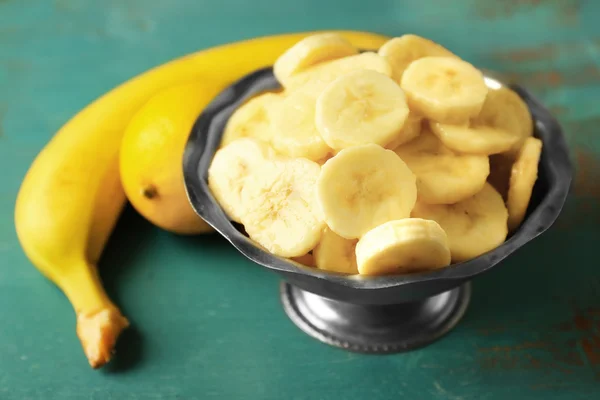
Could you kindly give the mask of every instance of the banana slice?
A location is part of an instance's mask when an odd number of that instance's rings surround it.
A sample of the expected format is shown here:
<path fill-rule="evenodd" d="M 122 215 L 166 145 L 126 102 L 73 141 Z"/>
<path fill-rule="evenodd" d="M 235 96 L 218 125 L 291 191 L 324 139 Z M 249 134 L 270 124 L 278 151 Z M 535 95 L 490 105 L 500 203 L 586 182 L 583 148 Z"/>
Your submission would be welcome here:
<path fill-rule="evenodd" d="M 268 116 L 268 110 L 275 104 L 281 101 L 281 96 L 277 94 L 268 92 L 257 96 L 251 99 L 238 108 L 231 116 L 226 124 L 221 142 L 221 146 L 226 146 L 235 140 L 242 138 L 253 138 L 269 144 L 273 135 L 273 131 Z"/>
<path fill-rule="evenodd" d="M 331 230 L 346 239 L 357 239 L 371 229 L 385 222 L 408 217 L 416 201 L 416 178 L 407 166 L 394 152 L 373 144 L 368 144 L 344 149 L 324 164 L 317 183 L 317 197 L 326 222 Z"/>
<path fill-rule="evenodd" d="M 315 122 L 315 114 L 316 98 L 306 93 L 299 91 L 295 91 L 290 93 L 278 104 L 270 108 L 270 116 L 274 133 L 271 142 L 275 150 L 280 154 L 292 157 L 303 157 L 315 161 L 325 158 L 332 151 L 323 139 L 317 129 Z"/>
<path fill-rule="evenodd" d="M 292 257 L 291 259 L 296 262 L 305 266 L 310 267 L 316 267 L 315 258 L 312 253 L 308 253 L 304 255 L 297 257 Z"/>
<path fill-rule="evenodd" d="M 264 163 L 247 178 L 241 193 L 241 198 L 244 209 L 241 220 L 249 237 L 273 254 L 285 257 L 298 257 L 306 254 L 316 246 L 320 239 L 325 225 L 316 198 L 315 185 L 321 169 L 319 165 L 307 159 L 301 158 L 294 159 L 280 159 Z"/>
<path fill-rule="evenodd" d="M 392 73 L 390 65 L 386 59 L 373 52 L 365 52 L 360 54 L 349 56 L 334 60 L 318 64 L 294 75 L 289 78 L 285 86 L 286 90 L 301 90 L 314 95 L 318 96 L 325 87 L 339 77 L 358 70 L 370 70 L 382 73 L 387 76 L 391 76 Z"/>
<path fill-rule="evenodd" d="M 378 72 L 366 70 L 358 70 L 338 78 L 326 87 L 317 100 L 316 107 L 316 126 L 327 145 L 337 151 L 354 146 L 372 143 L 384 146 L 394 140 L 398 140 L 409 112 L 405 96 L 401 88 L 389 77 Z"/>
<path fill-rule="evenodd" d="M 338 34 L 332 33 L 324 33 L 309 36 L 301 40 L 281 55 L 275 62 L 273 68 L 274 74 L 278 81 L 285 85 L 289 77 L 302 70 L 322 62 L 344 57 L 357 54 L 358 50 L 347 40 Z"/>
<path fill-rule="evenodd" d="M 412 62 L 402 75 L 401 86 L 406 94 L 410 108 L 417 111 L 433 121 L 454 124 L 460 124 L 479 114 L 485 100 L 488 90 L 481 72 L 470 64 L 457 58 L 441 57 L 425 57 Z"/>
<path fill-rule="evenodd" d="M 523 145 L 526 139 L 532 136 L 534 131 L 534 122 L 528 107 L 521 97 L 515 92 L 509 88 L 504 86 L 494 91 L 496 106 L 503 110 L 503 114 L 511 116 L 510 122 L 512 123 L 510 127 L 511 131 L 517 133 L 520 139 L 517 142 L 508 152 L 515 158 Z"/>
<path fill-rule="evenodd" d="M 392 38 L 379 48 L 378 54 L 386 58 L 392 67 L 393 78 L 398 82 L 400 82 L 403 74 L 409 64 L 418 59 L 429 56 L 449 57 L 458 58 L 457 56 L 442 46 L 428 39 L 412 34 L 406 34 L 399 37 Z"/>
<path fill-rule="evenodd" d="M 489 91 L 480 113 L 467 124 L 462 125 L 453 125 L 431 122 L 432 131 L 440 138 L 445 145 L 454 150 L 466 153 L 491 155 L 508 151 L 525 137 L 525 131 L 532 132 L 527 127 L 530 122 L 524 121 L 524 114 L 512 96 L 517 96 L 506 88 Z"/>
<path fill-rule="evenodd" d="M 430 219 L 438 222 L 447 235 L 453 262 L 461 262 L 475 258 L 497 247 L 505 241 L 507 234 L 507 226 L 508 212 L 500 195 L 491 185 L 486 183 L 482 190 L 474 196 L 455 204 L 447 205 L 429 205 L 419 202 L 415 205 L 411 217 Z"/>
<path fill-rule="evenodd" d="M 409 167 L 417 177 L 418 200 L 428 204 L 452 204 L 472 196 L 483 188 L 489 173 L 489 161 L 487 156 L 460 154 L 449 149 L 425 126 L 419 137 L 410 142 L 396 148 L 395 152 Z"/>
<path fill-rule="evenodd" d="M 402 126 L 401 132 L 392 142 L 388 143 L 385 147 L 389 149 L 393 150 L 400 146 L 413 140 L 421 134 L 422 128 L 423 118 L 410 112 L 408 116 L 403 127 Z"/>
<path fill-rule="evenodd" d="M 525 141 L 513 166 L 510 177 L 510 183 L 508 191 L 507 204 L 509 217 L 508 218 L 508 227 L 510 231 L 515 231 L 524 219 L 531 197 L 532 191 L 538 175 L 538 166 L 541 155 L 542 147 L 542 141 L 533 137 L 529 137 Z"/>
<path fill-rule="evenodd" d="M 473 154 L 490 155 L 504 152 L 510 149 L 519 139 L 519 137 L 506 130 L 487 125 L 480 124 L 477 120 L 470 124 L 458 125 L 454 125 L 435 123 L 430 124 L 432 132 L 448 147 L 456 151 L 468 154 Z"/>
<path fill-rule="evenodd" d="M 358 271 L 355 251 L 357 240 L 351 240 L 343 238 L 326 227 L 320 242 L 313 251 L 314 259 L 317 267 L 324 270 L 349 274 L 357 274 Z"/>
<path fill-rule="evenodd" d="M 245 184 L 246 180 L 255 170 L 271 156 L 270 152 L 262 143 L 253 139 L 243 138 L 231 142 L 217 151 L 214 156 L 208 171 L 208 182 L 209 188 L 217 201 L 227 215 L 231 220 L 239 223 L 244 209 L 241 198 L 241 191 Z"/>
<path fill-rule="evenodd" d="M 437 269 L 449 266 L 451 259 L 448 238 L 444 231 L 437 222 L 430 220 L 415 218 L 390 221 L 374 228 L 365 234 L 358 242 L 356 246 L 356 255 L 359 273 L 363 275 L 383 275 L 398 272 L 412 272 Z"/>

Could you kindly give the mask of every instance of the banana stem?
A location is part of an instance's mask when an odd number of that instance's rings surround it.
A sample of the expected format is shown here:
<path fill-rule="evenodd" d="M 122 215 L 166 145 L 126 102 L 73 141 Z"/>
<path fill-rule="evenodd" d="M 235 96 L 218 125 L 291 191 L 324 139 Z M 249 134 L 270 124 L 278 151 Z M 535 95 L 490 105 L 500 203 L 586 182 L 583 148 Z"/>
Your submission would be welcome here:
<path fill-rule="evenodd" d="M 114 352 L 114 347 L 121 332 L 129 326 L 129 322 L 121 313 L 108 297 L 100 281 L 96 267 L 86 263 L 85 265 L 70 269 L 69 276 L 62 280 L 61 288 L 75 309 L 77 320 L 77 335 L 81 342 L 85 354 L 91 367 L 98 368 L 109 362 Z"/>

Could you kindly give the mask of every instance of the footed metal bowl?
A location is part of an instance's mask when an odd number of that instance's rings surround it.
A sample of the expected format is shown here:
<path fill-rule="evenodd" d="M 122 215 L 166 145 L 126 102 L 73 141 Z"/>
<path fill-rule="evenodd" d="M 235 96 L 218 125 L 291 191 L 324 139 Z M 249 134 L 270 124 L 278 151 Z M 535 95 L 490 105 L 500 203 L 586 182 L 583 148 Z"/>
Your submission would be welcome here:
<path fill-rule="evenodd" d="M 279 273 L 283 278 L 280 294 L 284 309 L 292 321 L 306 333 L 323 342 L 353 351 L 371 353 L 388 353 L 404 351 L 426 345 L 441 337 L 456 325 L 467 309 L 471 294 L 470 281 L 493 267 L 548 229 L 558 217 L 568 195 L 572 177 L 572 167 L 562 129 L 547 109 L 524 88 L 513 84 L 508 85 L 521 96 L 528 106 L 535 122 L 535 136 L 543 141 L 539 172 L 525 220 L 518 229 L 499 247 L 472 260 L 452 265 L 441 270 L 405 275 L 373 277 L 338 274 L 304 266 L 264 251 L 245 235 L 240 227 L 230 221 L 209 190 L 207 182 L 207 172 L 214 154 L 220 143 L 224 128 L 230 116 L 245 101 L 261 92 L 281 88 L 270 67 L 249 74 L 222 91 L 204 110 L 193 127 L 185 149 L 183 164 L 185 184 L 190 203 L 197 214 L 223 236 L 242 254 L 257 264 Z M 486 72 L 486 80 L 496 85 L 507 84 Z"/>

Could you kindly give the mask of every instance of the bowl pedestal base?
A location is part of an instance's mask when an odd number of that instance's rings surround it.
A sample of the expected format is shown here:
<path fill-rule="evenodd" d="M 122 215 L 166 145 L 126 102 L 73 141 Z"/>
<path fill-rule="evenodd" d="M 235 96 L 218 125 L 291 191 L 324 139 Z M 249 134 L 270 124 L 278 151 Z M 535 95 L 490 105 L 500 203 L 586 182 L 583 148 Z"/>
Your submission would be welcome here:
<path fill-rule="evenodd" d="M 309 335 L 324 343 L 351 351 L 363 353 L 382 354 L 405 352 L 434 342 L 455 327 L 464 314 L 470 301 L 471 287 L 469 282 L 446 292 L 416 302 L 388 305 L 361 305 L 337 301 L 320 296 L 283 282 L 280 289 L 281 299 L 285 312 L 297 327 Z"/>

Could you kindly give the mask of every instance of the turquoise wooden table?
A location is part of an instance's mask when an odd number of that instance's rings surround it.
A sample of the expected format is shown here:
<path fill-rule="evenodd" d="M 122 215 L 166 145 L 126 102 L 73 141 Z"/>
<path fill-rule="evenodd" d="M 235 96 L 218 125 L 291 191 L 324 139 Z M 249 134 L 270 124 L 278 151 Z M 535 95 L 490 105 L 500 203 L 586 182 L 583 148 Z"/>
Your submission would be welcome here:
<path fill-rule="evenodd" d="M 440 1 L 346 1 L 134 0 L 125 1 L 31 0 L 0 0 L 0 363 L 0 399 L 277 399 L 348 399 L 585 399 L 600 398 L 600 271 L 596 254 L 600 237 L 600 109 L 600 3 L 580 0 Z M 202 48 L 251 37 L 282 32 L 334 28 L 368 30 L 392 36 L 412 32 L 437 40 L 474 64 L 511 74 L 538 95 L 563 123 L 577 171 L 570 200 L 555 227 L 489 273 L 475 280 L 472 302 L 463 321 L 447 337 L 422 350 L 391 356 L 365 356 L 333 349 L 306 336 L 287 319 L 278 300 L 278 276 L 247 261 L 219 237 L 182 238 L 159 231 L 128 209 L 121 219 L 99 267 L 109 292 L 133 323 L 120 342 L 116 359 L 102 370 L 90 370 L 75 335 L 74 316 L 66 298 L 34 269 L 21 250 L 14 233 L 13 212 L 16 193 L 30 162 L 60 126 L 87 103 L 123 81 L 155 65 Z"/>

